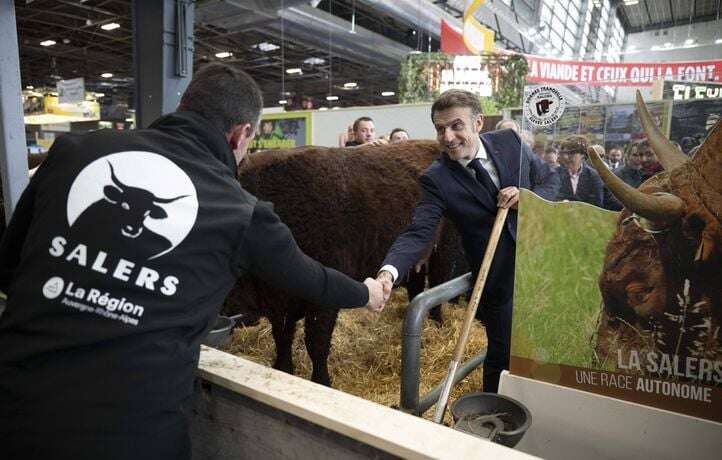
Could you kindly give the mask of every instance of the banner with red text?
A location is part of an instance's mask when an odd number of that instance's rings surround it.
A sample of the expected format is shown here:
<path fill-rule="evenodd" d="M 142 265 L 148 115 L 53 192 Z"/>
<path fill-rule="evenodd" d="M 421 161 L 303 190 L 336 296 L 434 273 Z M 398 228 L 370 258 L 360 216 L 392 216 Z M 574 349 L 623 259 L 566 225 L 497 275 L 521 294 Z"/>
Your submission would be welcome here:
<path fill-rule="evenodd" d="M 717 60 L 666 62 L 629 62 L 615 63 L 607 62 L 563 60 L 531 55 L 525 55 L 529 65 L 529 72 L 526 79 L 530 82 L 557 83 L 566 83 L 613 86 L 651 86 L 655 80 L 701 81 L 708 82 L 722 81 L 722 60 Z"/>

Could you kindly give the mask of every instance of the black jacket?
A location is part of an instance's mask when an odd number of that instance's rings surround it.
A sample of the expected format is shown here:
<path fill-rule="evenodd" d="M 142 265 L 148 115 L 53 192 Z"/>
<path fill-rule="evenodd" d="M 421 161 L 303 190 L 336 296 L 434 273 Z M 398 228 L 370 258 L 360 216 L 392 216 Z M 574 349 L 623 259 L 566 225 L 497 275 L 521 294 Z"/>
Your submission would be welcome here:
<path fill-rule="evenodd" d="M 276 217 L 271 204 L 258 201 L 238 184 L 234 157 L 223 134 L 196 113 L 185 112 L 164 116 L 146 130 L 122 132 L 99 131 L 85 135 L 65 135 L 56 140 L 49 155 L 24 192 L 0 245 L 0 289 L 8 294 L 7 310 L 0 318 L 0 435 L 9 429 L 21 433 L 61 432 L 70 428 L 93 440 L 94 434 L 113 433 L 120 439 L 145 427 L 152 432 L 180 417 L 183 404 L 190 397 L 202 339 L 212 326 L 227 293 L 238 277 L 248 272 L 328 308 L 362 306 L 369 300 L 366 286 L 310 259 L 299 250 L 288 228 Z"/>
<path fill-rule="evenodd" d="M 574 191 L 571 182 L 571 178 L 568 169 L 563 166 L 559 167 L 560 185 L 559 192 L 556 199 L 560 201 L 564 200 L 585 202 L 599 207 L 603 206 L 604 185 L 598 173 L 587 164 L 582 163 L 582 169 L 580 172 L 576 193 Z"/>

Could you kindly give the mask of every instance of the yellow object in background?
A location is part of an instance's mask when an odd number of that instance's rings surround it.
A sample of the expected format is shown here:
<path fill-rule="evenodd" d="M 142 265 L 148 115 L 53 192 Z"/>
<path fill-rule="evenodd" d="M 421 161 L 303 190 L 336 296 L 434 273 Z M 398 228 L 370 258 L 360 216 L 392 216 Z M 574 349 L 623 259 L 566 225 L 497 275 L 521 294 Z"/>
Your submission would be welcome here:
<path fill-rule="evenodd" d="M 495 36 L 494 31 L 484 26 L 473 16 L 474 12 L 484 4 L 487 0 L 473 0 L 470 5 L 466 8 L 463 18 L 463 36 L 464 42 L 468 49 L 475 54 L 480 54 L 483 52 L 493 52 L 494 48 Z"/>

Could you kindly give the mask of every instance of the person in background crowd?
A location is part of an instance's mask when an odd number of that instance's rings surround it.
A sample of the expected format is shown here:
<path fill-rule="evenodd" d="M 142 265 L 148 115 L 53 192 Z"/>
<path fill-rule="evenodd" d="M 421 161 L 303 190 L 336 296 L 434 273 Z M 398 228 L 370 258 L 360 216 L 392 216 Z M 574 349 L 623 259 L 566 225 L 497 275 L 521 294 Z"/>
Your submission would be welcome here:
<path fill-rule="evenodd" d="M 478 272 L 498 208 L 511 208 L 501 235 L 483 294 L 477 316 L 484 323 L 488 339 L 488 351 L 484 363 L 483 390 L 496 393 L 501 371 L 508 368 L 510 344 L 517 213 L 515 208 L 519 197 L 519 187 L 530 189 L 546 199 L 553 199 L 558 189 L 558 174 L 532 153 L 513 130 L 497 130 L 481 134 L 484 118 L 478 96 L 468 91 L 453 89 L 443 93 L 432 105 L 431 118 L 437 133 L 437 140 L 443 152 L 420 177 L 421 195 L 409 226 L 396 240 L 388 252 L 376 278 L 384 284 L 385 293 L 390 292 L 393 283 L 403 278 L 418 261 L 428 245 L 434 238 L 442 215 L 448 216 L 460 233 L 466 257 L 473 272 Z"/>
<path fill-rule="evenodd" d="M 304 96 L 301 101 L 301 109 L 304 110 L 312 110 L 314 109 L 314 105 L 313 100 L 312 98 L 308 96 Z"/>
<path fill-rule="evenodd" d="M 635 188 L 637 188 L 643 181 L 641 169 L 642 167 L 642 155 L 640 151 L 640 146 L 643 141 L 635 141 L 628 144 L 625 150 L 624 157 L 624 164 L 622 167 L 615 171 L 615 174 L 627 184 Z"/>
<path fill-rule="evenodd" d="M 644 181 L 662 171 L 663 171 L 663 168 L 659 162 L 655 153 L 649 144 L 647 140 L 643 140 L 640 144 L 640 151 L 642 163 L 641 168 L 642 177 Z"/>
<path fill-rule="evenodd" d="M 511 119 L 506 119 L 504 120 L 500 120 L 495 126 L 495 130 L 506 129 L 511 129 L 519 134 L 520 130 L 519 126 L 516 121 Z"/>
<path fill-rule="evenodd" d="M 607 164 L 611 170 L 615 170 L 619 168 L 623 165 L 623 153 L 621 147 L 618 145 L 613 145 L 609 150 L 607 157 Z"/>
<path fill-rule="evenodd" d="M 603 206 L 604 185 L 598 173 L 583 161 L 587 154 L 588 144 L 585 137 L 578 135 L 571 135 L 564 139 L 561 144 L 560 157 L 561 167 L 559 171 L 560 177 L 560 188 L 557 197 L 557 201 L 582 201 L 599 207 Z"/>
<path fill-rule="evenodd" d="M 389 143 L 393 144 L 403 142 L 408 140 L 409 138 L 407 131 L 401 128 L 396 128 L 391 131 L 389 138 Z"/>
<path fill-rule="evenodd" d="M 558 161 L 559 153 L 558 149 L 552 145 L 551 145 L 545 149 L 543 158 L 545 162 L 555 169 L 559 167 L 560 165 Z"/>
<path fill-rule="evenodd" d="M 353 130 L 354 140 L 346 142 L 345 147 L 358 146 L 368 144 L 376 144 L 376 145 L 389 143 L 384 138 L 376 138 L 376 132 L 373 120 L 369 117 L 364 116 L 355 120 L 352 126 Z"/>
<path fill-rule="evenodd" d="M 263 105 L 260 89 L 249 75 L 235 67 L 215 62 L 198 70 L 187 87 L 176 112 L 157 119 L 148 129 L 120 132 L 109 130 L 60 136 L 23 193 L 0 243 L 0 290 L 7 295 L 7 307 L 0 319 L 0 456 L 4 459 L 110 459 L 115 460 L 190 459 L 189 417 L 201 341 L 212 328 L 223 301 L 239 276 L 254 276 L 327 308 L 365 306 L 380 312 L 386 299 L 381 283 L 369 277 L 363 284 L 308 257 L 299 249 L 291 233 L 269 204 L 246 192 L 238 182 L 237 169 L 254 137 Z"/>

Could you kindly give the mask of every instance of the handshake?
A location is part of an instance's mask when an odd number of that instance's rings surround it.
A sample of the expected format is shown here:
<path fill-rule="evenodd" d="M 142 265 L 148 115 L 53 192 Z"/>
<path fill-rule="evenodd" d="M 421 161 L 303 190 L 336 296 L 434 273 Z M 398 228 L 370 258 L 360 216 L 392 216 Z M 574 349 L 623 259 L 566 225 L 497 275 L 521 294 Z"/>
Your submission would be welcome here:
<path fill-rule="evenodd" d="M 392 274 L 384 270 L 379 273 L 376 279 L 368 278 L 363 282 L 367 286 L 369 293 L 369 299 L 366 307 L 373 312 L 382 312 L 386 303 L 390 297 L 393 284 Z"/>

